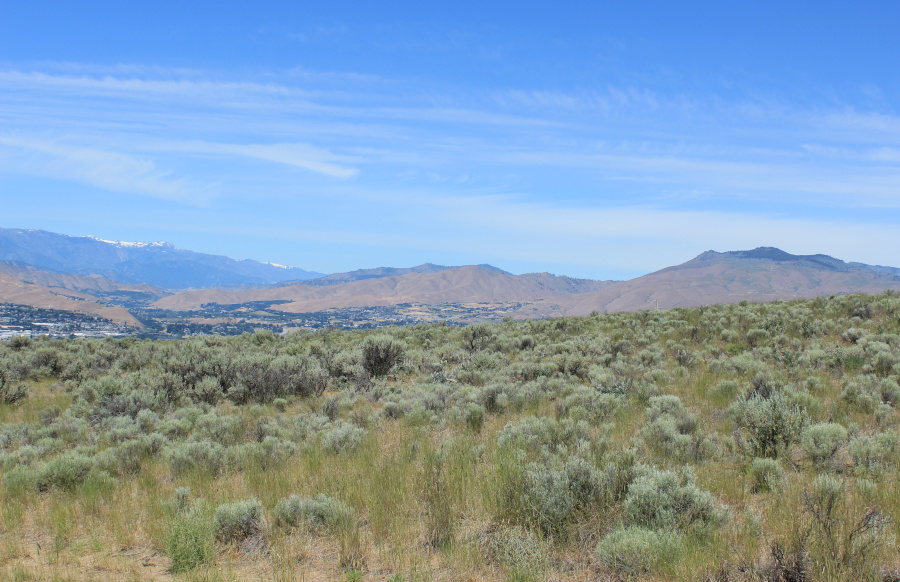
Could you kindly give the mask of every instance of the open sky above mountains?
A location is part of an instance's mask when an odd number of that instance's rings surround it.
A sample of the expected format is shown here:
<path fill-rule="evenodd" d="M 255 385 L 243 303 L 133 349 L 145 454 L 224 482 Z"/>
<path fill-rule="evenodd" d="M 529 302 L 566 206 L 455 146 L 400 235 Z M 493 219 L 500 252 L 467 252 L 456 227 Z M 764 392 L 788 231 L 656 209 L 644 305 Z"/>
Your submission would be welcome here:
<path fill-rule="evenodd" d="M 900 234 L 900 48 L 895 29 L 900 17 L 899 3 L 765 2 L 746 3 L 578 2 L 566 7 L 520 2 L 466 3 L 122 2 L 36 2 L 5 5 L 0 27 L 0 226 L 43 229 L 115 240 L 164 240 L 197 251 L 280 263 L 326 273 L 383 265 L 490 263 L 511 272 L 545 271 L 596 279 L 625 279 L 664 267 L 705 251 L 776 246 L 797 254 L 823 253 L 865 263 L 896 265 Z"/>

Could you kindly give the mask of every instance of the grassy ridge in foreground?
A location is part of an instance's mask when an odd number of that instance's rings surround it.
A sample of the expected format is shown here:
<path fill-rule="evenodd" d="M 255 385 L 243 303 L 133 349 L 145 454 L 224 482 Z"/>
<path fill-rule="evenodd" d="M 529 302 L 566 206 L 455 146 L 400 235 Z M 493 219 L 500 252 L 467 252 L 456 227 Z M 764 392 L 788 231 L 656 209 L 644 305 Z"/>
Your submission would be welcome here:
<path fill-rule="evenodd" d="M 269 332 L 181 341 L 16 339 L 0 344 L 1 565 L 10 579 L 150 579 L 170 576 L 190 580 L 587 580 L 624 578 L 666 580 L 891 580 L 900 575 L 896 537 L 900 516 L 896 479 L 900 450 L 896 404 L 900 394 L 900 295 L 828 297 L 789 303 L 731 305 L 451 328 L 433 324 L 360 332 L 331 330 L 278 337 Z"/>

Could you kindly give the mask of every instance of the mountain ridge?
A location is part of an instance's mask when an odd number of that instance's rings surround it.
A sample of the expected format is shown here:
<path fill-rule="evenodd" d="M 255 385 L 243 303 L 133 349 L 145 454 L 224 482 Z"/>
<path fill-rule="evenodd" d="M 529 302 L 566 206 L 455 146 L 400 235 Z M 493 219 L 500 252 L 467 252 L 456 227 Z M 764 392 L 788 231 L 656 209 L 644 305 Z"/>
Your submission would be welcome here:
<path fill-rule="evenodd" d="M 381 267 L 362 269 L 339 273 L 334 273 L 318 278 L 300 281 L 285 281 L 277 284 L 278 287 L 300 284 L 312 286 L 323 286 L 334 285 L 357 281 L 415 273 L 434 273 L 451 269 L 459 268 L 459 266 L 448 266 L 429 263 L 407 268 Z M 507 272 L 491 265 L 482 264 L 478 266 L 508 274 Z"/>
<path fill-rule="evenodd" d="M 149 284 L 162 289 L 179 289 L 218 286 L 226 287 L 263 286 L 290 279 L 305 279 L 319 277 L 323 274 L 292 267 L 287 268 L 249 259 L 239 260 L 220 255 L 213 255 L 177 248 L 170 243 L 138 243 L 118 241 L 108 241 L 91 236 L 78 237 L 34 229 L 0 229 L 0 260 L 21 262 L 45 270 L 76 275 L 99 275 L 119 283 L 132 284 Z"/>
<path fill-rule="evenodd" d="M 900 270 L 889 267 L 873 267 L 860 263 L 848 263 L 827 255 L 794 255 L 773 247 L 759 247 L 749 251 L 705 252 L 682 264 L 668 267 L 646 275 L 611 285 L 598 291 L 564 298 L 560 302 L 560 309 L 568 315 L 587 315 L 593 311 L 617 312 L 656 308 L 689 307 L 718 303 L 735 303 L 744 299 L 756 302 L 808 298 L 820 295 L 858 292 L 875 293 L 900 288 Z"/>
<path fill-rule="evenodd" d="M 209 290 L 197 290 L 187 291 L 165 297 L 151 304 L 154 308 L 176 310 L 194 310 L 212 303 L 229 305 L 259 301 L 289 301 L 273 309 L 288 312 L 304 312 L 335 308 L 394 305 L 404 303 L 491 302 L 532 301 L 563 294 L 541 278 L 511 275 L 498 269 L 474 265 L 429 272 L 411 272 L 383 277 L 371 278 L 324 286 L 299 284 L 243 291 Z"/>
<path fill-rule="evenodd" d="M 258 302 L 272 304 L 266 309 L 283 314 L 313 313 L 332 309 L 395 306 L 409 304 L 492 304 L 518 318 L 585 315 L 594 311 L 613 312 L 737 302 L 796 299 L 836 293 L 877 292 L 900 287 L 900 268 L 848 262 L 823 254 L 795 255 L 774 247 L 722 252 L 708 250 L 683 263 L 625 281 L 595 281 L 545 273 L 515 275 L 486 264 L 455 267 L 428 263 L 406 268 L 378 267 L 297 280 L 289 277 L 299 272 L 312 276 L 309 271 L 264 262 L 233 259 L 178 249 L 169 243 L 148 243 L 102 240 L 95 237 L 72 237 L 40 230 L 0 229 L 0 273 L 6 277 L 0 301 L 24 300 L 31 291 L 35 306 L 76 310 L 75 302 L 93 313 L 115 305 L 185 312 L 203 310 L 212 305 L 231 307 Z M 195 281 L 206 281 L 206 287 L 188 288 L 180 278 L 188 271 Z M 131 314 L 117 306 L 114 316 L 120 321 L 134 321 Z M 172 285 L 153 286 L 143 277 L 149 273 Z M 259 282 L 266 273 L 288 278 L 265 284 Z M 76 264 L 64 262 L 74 254 L 79 255 Z M 96 251 L 96 257 L 79 256 Z M 29 264 L 26 257 L 43 264 Z"/>

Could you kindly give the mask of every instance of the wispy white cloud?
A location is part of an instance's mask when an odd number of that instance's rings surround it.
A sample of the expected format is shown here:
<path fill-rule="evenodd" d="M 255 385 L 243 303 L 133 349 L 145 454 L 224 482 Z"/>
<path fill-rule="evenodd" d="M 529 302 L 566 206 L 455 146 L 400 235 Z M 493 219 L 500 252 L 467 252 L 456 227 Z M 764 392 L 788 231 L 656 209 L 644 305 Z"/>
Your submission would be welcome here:
<path fill-rule="evenodd" d="M 835 111 L 820 112 L 821 119 L 834 127 L 865 132 L 867 135 L 880 134 L 889 138 L 892 142 L 897 143 L 900 132 L 900 117 L 880 112 L 860 112 L 850 108 L 845 108 Z"/>
<path fill-rule="evenodd" d="M 74 65 L 0 71 L 0 123 L 10 130 L 0 141 L 0 170 L 63 178 L 111 190 L 199 204 L 226 189 L 261 183 L 273 200 L 283 201 L 301 189 L 311 199 L 336 194 L 366 209 L 357 220 L 327 217 L 310 233 L 329 243 L 338 240 L 431 249 L 450 248 L 522 262 L 534 260 L 653 269 L 709 248 L 721 250 L 775 244 L 794 252 L 827 252 L 843 258 L 890 263 L 897 261 L 872 248 L 896 248 L 900 242 L 881 216 L 900 210 L 900 119 L 885 112 L 867 112 L 839 105 L 815 108 L 774 100 L 662 93 L 637 86 L 565 91 L 525 89 L 470 91 L 365 75 L 298 70 L 258 72 L 241 78 L 213 72 L 134 67 L 91 68 Z M 217 199 L 233 201 L 247 198 L 246 189 Z M 815 208 L 820 219 L 806 216 L 805 208 Z"/>
<path fill-rule="evenodd" d="M 160 169 L 153 161 L 118 152 L 87 147 L 67 145 L 56 141 L 24 138 L 13 136 L 0 136 L 0 165 L 6 172 L 28 174 L 57 179 L 67 179 L 97 187 L 108 191 L 146 195 L 163 199 L 194 204 L 203 204 L 207 202 L 213 191 L 213 184 L 203 184 L 182 178 L 173 178 L 170 171 Z"/>
<path fill-rule="evenodd" d="M 354 159 L 348 156 L 337 156 L 326 150 L 302 143 L 248 144 L 237 144 L 215 143 L 200 141 L 188 141 L 184 142 L 167 142 L 160 148 L 170 152 L 177 151 L 181 152 L 244 157 L 276 163 L 305 169 L 337 178 L 347 179 L 359 173 L 357 169 L 340 165 L 337 161 L 349 161 Z"/>
<path fill-rule="evenodd" d="M 900 148 L 890 147 L 881 147 L 865 149 L 853 149 L 845 147 L 831 147 L 818 144 L 803 144 L 801 149 L 813 155 L 831 160 L 848 161 L 856 161 L 891 164 L 900 164 Z"/>
<path fill-rule="evenodd" d="M 0 71 L 0 82 L 8 89 L 57 90 L 65 90 L 97 95 L 127 95 L 144 99 L 166 95 L 179 97 L 190 96 L 214 97 L 219 100 L 228 98 L 237 94 L 304 97 L 310 95 L 309 91 L 276 83 L 235 82 L 201 79 L 172 79 L 142 78 L 138 76 L 110 75 L 99 76 L 83 75 L 64 75 L 10 70 Z"/>

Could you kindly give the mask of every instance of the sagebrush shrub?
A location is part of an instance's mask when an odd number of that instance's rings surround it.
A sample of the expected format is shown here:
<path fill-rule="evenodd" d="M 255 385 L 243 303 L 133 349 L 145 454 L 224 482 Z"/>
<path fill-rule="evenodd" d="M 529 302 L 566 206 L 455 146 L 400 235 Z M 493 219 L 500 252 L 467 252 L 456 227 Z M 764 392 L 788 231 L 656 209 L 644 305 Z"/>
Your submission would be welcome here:
<path fill-rule="evenodd" d="M 589 426 L 583 421 L 576 422 L 569 419 L 556 420 L 545 417 L 525 417 L 519 424 L 508 423 L 498 436 L 498 453 L 497 464 L 499 480 L 497 490 L 501 514 L 548 533 L 558 532 L 581 511 L 599 501 L 603 490 L 603 477 L 590 460 L 591 454 Z"/>
<path fill-rule="evenodd" d="M 257 498 L 219 505 L 216 509 L 214 517 L 214 529 L 217 539 L 224 542 L 234 542 L 243 540 L 260 533 L 262 526 L 262 507 Z"/>
<path fill-rule="evenodd" d="M 476 434 L 480 433 L 484 423 L 485 411 L 481 405 L 474 403 L 468 403 L 465 409 L 464 416 L 465 423 L 470 430 Z"/>
<path fill-rule="evenodd" d="M 801 408 L 789 400 L 782 391 L 777 391 L 767 397 L 756 395 L 735 402 L 729 409 L 736 425 L 740 428 L 745 451 L 749 456 L 775 458 L 790 447 L 799 437 L 807 423 L 807 416 Z"/>
<path fill-rule="evenodd" d="M 783 479 L 783 472 L 777 460 L 766 458 L 757 458 L 752 460 L 749 468 L 749 472 L 751 479 L 751 492 L 758 493 L 772 491 L 778 489 Z"/>
<path fill-rule="evenodd" d="M 463 343 L 466 350 L 474 352 L 492 347 L 495 342 L 493 328 L 488 324 L 479 323 L 466 326 L 463 331 Z"/>
<path fill-rule="evenodd" d="M 848 437 L 848 431 L 842 425 L 834 423 L 817 423 L 806 428 L 802 434 L 801 443 L 806 452 L 808 458 L 813 462 L 820 465 L 830 462 L 841 447 L 846 444 Z"/>
<path fill-rule="evenodd" d="M 376 377 L 386 375 L 399 361 L 403 356 L 406 347 L 404 343 L 387 334 L 368 336 L 362 345 L 362 366 L 370 375 Z"/>
<path fill-rule="evenodd" d="M 601 422 L 611 415 L 622 405 L 623 399 L 619 396 L 602 392 L 596 389 L 582 386 L 574 387 L 573 393 L 565 398 L 564 403 L 568 416 L 576 420 L 584 420 L 591 423 Z"/>
<path fill-rule="evenodd" d="M 900 434 L 890 431 L 871 435 L 860 436 L 850 441 L 848 448 L 849 454 L 859 468 L 865 470 L 882 469 L 888 466 L 897 464 L 900 447 Z"/>
<path fill-rule="evenodd" d="M 516 447 L 533 453 L 540 451 L 542 447 L 554 449 L 560 446 L 574 446 L 581 442 L 590 441 L 590 427 L 586 422 L 567 419 L 556 420 L 546 417 L 526 416 L 518 423 L 509 423 L 502 429 L 498 435 L 497 443 L 499 447 Z"/>
<path fill-rule="evenodd" d="M 683 545 L 681 535 L 672 531 L 661 531 L 633 525 L 622 529 L 618 529 L 604 536 L 596 546 L 595 553 L 597 560 L 620 574 L 628 576 L 638 576 L 650 574 L 664 564 L 672 564 L 677 561 Z"/>
<path fill-rule="evenodd" d="M 327 451 L 334 453 L 350 452 L 358 448 L 366 434 L 366 430 L 340 419 L 334 423 L 334 425 L 321 433 L 321 446 Z"/>
<path fill-rule="evenodd" d="M 22 400 L 27 397 L 27 389 L 25 385 L 14 380 L 14 375 L 4 367 L 0 367 L 0 402 L 7 404 L 14 404 Z"/>
<path fill-rule="evenodd" d="M 187 392 L 188 397 L 197 402 L 203 402 L 214 405 L 224 397 L 224 392 L 218 377 L 206 375 L 199 382 L 191 387 Z"/>
<path fill-rule="evenodd" d="M 668 529 L 718 525 L 725 518 L 725 512 L 716 503 L 711 493 L 696 486 L 693 474 L 686 470 L 681 475 L 675 472 L 644 466 L 637 471 L 637 475 L 630 485 L 624 501 L 624 507 L 627 518 L 631 524 L 653 529 Z"/>
<path fill-rule="evenodd" d="M 179 475 L 194 470 L 216 475 L 224 468 L 225 450 L 221 445 L 207 441 L 200 442 L 188 442 L 175 445 L 167 450 L 167 458 L 172 474 Z"/>
<path fill-rule="evenodd" d="M 683 462 L 700 460 L 712 454 L 712 443 L 708 442 L 704 434 L 698 430 L 698 422 L 696 416 L 685 408 L 678 397 L 673 395 L 650 397 L 646 411 L 648 422 L 641 430 L 642 439 L 653 449 Z"/>
<path fill-rule="evenodd" d="M 350 526 L 355 519 L 355 512 L 350 506 L 339 500 L 325 494 L 319 494 L 314 497 L 308 497 L 304 498 L 294 495 L 280 501 L 274 509 L 274 516 L 277 525 L 284 527 L 295 528 L 304 525 L 315 531 L 335 533 Z"/>
<path fill-rule="evenodd" d="M 37 483 L 39 488 L 44 489 L 52 487 L 58 487 L 63 489 L 74 490 L 85 478 L 94 466 L 94 461 L 89 457 L 76 451 L 69 451 L 52 459 L 43 465 L 38 471 L 38 478 Z"/>

